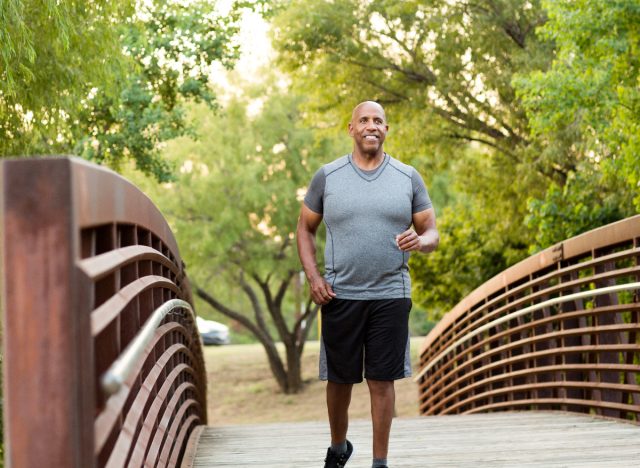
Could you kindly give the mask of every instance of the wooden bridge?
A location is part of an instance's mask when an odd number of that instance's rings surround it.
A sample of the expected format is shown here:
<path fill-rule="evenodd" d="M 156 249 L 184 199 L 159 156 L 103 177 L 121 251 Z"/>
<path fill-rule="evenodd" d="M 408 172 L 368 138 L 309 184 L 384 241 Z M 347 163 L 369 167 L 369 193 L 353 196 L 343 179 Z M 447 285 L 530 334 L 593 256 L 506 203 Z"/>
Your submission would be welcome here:
<path fill-rule="evenodd" d="M 393 421 L 389 458 L 392 467 L 423 468 L 463 467 L 467 468 L 526 467 L 564 468 L 627 467 L 640 466 L 640 428 L 631 424 L 583 415 L 567 413 L 526 411 L 447 416 L 435 416 L 397 419 Z M 304 423 L 268 424 L 249 426 L 207 427 L 202 429 L 197 448 L 185 461 L 187 466 L 198 468 L 277 467 L 316 468 L 321 466 L 329 437 L 326 421 Z M 355 421 L 350 424 L 349 437 L 355 446 L 353 458 L 347 463 L 348 468 L 370 468 L 372 459 L 371 442 L 372 434 L 370 421 Z"/>
<path fill-rule="evenodd" d="M 162 215 L 136 187 L 112 172 L 72 158 L 6 161 L 1 168 L 5 452 L 7 467 L 227 466 L 321 466 L 329 433 L 325 422 L 233 427 L 207 426 L 205 372 L 187 276 L 173 235 Z M 640 215 L 572 238 L 529 258 L 485 283 L 456 306 L 423 341 L 417 386 L 421 417 L 395 420 L 390 456 L 395 466 L 515 466 L 640 466 Z M 370 465 L 370 423 L 356 420 L 350 433 L 357 450 L 349 467 Z"/>

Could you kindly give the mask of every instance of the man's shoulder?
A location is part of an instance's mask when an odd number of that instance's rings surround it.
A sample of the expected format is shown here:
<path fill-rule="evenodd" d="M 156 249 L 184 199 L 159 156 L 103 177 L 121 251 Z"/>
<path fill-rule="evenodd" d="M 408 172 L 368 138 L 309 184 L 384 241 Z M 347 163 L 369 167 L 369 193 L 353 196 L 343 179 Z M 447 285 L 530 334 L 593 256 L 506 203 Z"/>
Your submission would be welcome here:
<path fill-rule="evenodd" d="M 350 164 L 348 155 L 345 155 L 338 158 L 333 161 L 326 164 L 322 167 L 325 177 L 326 177 L 344 167 Z"/>
<path fill-rule="evenodd" d="M 406 176 L 411 178 L 415 170 L 411 165 L 406 164 L 391 156 L 389 156 L 389 165 Z"/>

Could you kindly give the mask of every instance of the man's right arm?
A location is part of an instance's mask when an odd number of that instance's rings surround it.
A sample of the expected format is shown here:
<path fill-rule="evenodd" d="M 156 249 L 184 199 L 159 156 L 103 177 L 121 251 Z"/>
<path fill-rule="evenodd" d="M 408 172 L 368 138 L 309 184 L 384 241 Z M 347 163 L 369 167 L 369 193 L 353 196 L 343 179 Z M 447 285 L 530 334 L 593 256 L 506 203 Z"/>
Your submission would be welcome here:
<path fill-rule="evenodd" d="M 327 304 L 332 298 L 336 296 L 331 287 L 325 280 L 318 270 L 316 258 L 316 233 L 319 226 L 322 221 L 322 215 L 313 211 L 303 203 L 297 227 L 297 238 L 298 254 L 310 286 L 312 299 L 317 304 Z"/>

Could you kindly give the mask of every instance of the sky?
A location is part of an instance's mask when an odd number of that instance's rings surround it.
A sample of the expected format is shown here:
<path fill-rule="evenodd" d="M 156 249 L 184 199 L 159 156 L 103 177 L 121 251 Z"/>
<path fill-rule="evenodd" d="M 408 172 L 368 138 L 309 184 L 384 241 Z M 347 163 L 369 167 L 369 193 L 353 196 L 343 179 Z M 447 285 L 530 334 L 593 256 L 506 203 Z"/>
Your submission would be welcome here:
<path fill-rule="evenodd" d="M 270 39 L 268 34 L 269 30 L 269 25 L 257 12 L 245 12 L 243 15 L 239 40 L 241 47 L 241 56 L 236 69 L 245 74 L 253 75 L 261 65 L 267 64 L 273 56 Z"/>
<path fill-rule="evenodd" d="M 233 76 L 239 76 L 243 81 L 256 82 L 260 79 L 259 69 L 267 64 L 274 56 L 269 35 L 269 24 L 263 19 L 259 13 L 251 11 L 243 11 L 238 39 L 240 47 L 240 57 L 234 68 L 234 74 L 226 73 L 221 66 L 214 67 L 212 80 L 215 85 L 220 86 L 229 95 L 233 95 L 239 91 L 236 83 L 233 82 Z M 219 10 L 223 12 L 230 8 L 232 0 L 221 0 L 218 5 Z"/>

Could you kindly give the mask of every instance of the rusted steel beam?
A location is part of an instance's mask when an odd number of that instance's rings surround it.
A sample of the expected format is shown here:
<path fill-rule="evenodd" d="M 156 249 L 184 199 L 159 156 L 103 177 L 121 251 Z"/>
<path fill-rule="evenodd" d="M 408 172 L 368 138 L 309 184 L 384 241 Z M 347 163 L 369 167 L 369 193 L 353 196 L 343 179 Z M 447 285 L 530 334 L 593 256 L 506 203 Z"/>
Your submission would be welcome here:
<path fill-rule="evenodd" d="M 94 466 L 92 429 L 94 410 L 93 392 L 84 390 L 84 385 L 93 381 L 93 343 L 91 338 L 89 313 L 91 297 L 87 277 L 75 267 L 76 249 L 79 234 L 74 225 L 75 208 L 72 183 L 73 170 L 70 160 L 7 161 L 2 164 L 1 175 L 2 191 L 3 301 L 4 323 L 4 405 L 6 462 L 9 467 L 35 467 L 52 466 L 86 468 Z M 47 436 L 35 436 L 44 429 Z"/>
<path fill-rule="evenodd" d="M 181 313 L 192 304 L 190 287 L 174 236 L 159 210 L 135 186 L 111 171 L 74 158 L 51 158 L 3 162 L 0 170 L 2 215 L 4 344 L 5 348 L 5 445 L 8 465 L 24 467 L 61 466 L 67 467 L 138 466 L 153 452 L 160 461 L 178 464 L 196 425 L 206 423 L 206 379 L 201 344 L 193 315 Z M 101 376 L 116 363 L 126 362 L 123 386 L 112 396 L 98 385 Z M 161 306 L 182 303 L 182 309 L 163 314 L 163 321 L 149 320 Z M 135 352 L 121 355 L 129 343 L 142 343 Z M 46 427 L 48 437 L 31 437 Z"/>

